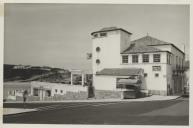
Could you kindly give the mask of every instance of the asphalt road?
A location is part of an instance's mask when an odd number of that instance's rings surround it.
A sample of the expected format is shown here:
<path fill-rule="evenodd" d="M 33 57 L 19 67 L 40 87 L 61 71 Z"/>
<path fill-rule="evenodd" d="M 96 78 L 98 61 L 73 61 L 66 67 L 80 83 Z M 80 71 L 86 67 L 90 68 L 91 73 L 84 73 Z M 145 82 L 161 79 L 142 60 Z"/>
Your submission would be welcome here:
<path fill-rule="evenodd" d="M 42 124 L 100 124 L 123 125 L 188 125 L 189 115 L 189 101 L 186 99 L 177 99 L 179 100 L 161 101 L 156 101 L 134 102 L 110 102 L 106 103 L 98 102 L 85 103 L 81 102 L 77 103 L 76 102 L 72 103 L 30 103 L 26 104 L 26 108 L 36 108 L 38 111 L 3 116 L 3 123 L 9 123 Z M 3 107 L 9 108 L 13 107 L 14 108 L 19 108 L 23 107 L 23 104 L 9 104 L 5 103 Z"/>

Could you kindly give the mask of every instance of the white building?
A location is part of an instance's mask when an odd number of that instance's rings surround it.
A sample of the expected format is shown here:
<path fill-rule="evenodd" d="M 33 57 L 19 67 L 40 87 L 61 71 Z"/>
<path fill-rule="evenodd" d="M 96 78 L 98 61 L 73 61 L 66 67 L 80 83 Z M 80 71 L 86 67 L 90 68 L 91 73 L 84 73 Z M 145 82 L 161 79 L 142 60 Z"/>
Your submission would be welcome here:
<path fill-rule="evenodd" d="M 184 63 L 185 55 L 182 51 L 173 44 L 155 38 L 148 35 L 139 39 L 132 41 L 130 40 L 132 33 L 129 32 L 121 28 L 112 27 L 108 28 L 104 28 L 100 30 L 91 33 L 92 37 L 92 56 L 93 78 L 93 84 L 96 90 L 105 90 L 118 91 L 117 84 L 117 80 L 120 78 L 127 78 L 131 75 L 139 75 L 143 76 L 142 85 L 144 86 L 140 89 L 146 90 L 150 93 L 154 94 L 165 95 L 169 95 L 178 94 L 182 91 Z"/>
<path fill-rule="evenodd" d="M 23 96 L 23 92 L 26 90 L 28 93 L 28 98 L 26 98 L 30 101 L 35 100 L 58 100 L 57 97 L 61 97 L 74 99 L 68 96 L 70 95 L 73 96 L 80 96 L 79 92 L 80 93 L 84 93 L 84 94 L 87 99 L 87 87 L 82 85 L 74 85 L 57 83 L 53 83 L 43 82 L 33 81 L 31 82 L 5 82 L 4 85 L 4 91 L 3 98 L 7 100 L 22 100 Z M 55 97 L 57 98 L 54 98 Z"/>

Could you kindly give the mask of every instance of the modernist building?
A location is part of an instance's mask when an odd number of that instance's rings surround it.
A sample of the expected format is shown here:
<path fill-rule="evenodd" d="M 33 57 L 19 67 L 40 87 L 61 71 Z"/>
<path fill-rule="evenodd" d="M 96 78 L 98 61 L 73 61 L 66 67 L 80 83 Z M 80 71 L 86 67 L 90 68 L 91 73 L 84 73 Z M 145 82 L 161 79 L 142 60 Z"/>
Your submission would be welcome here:
<path fill-rule="evenodd" d="M 109 28 L 104 28 L 100 30 L 91 33 L 92 37 L 92 56 L 93 78 L 93 84 L 96 90 L 105 90 L 118 91 L 117 82 L 120 78 L 127 78 L 133 75 L 138 75 L 143 77 L 142 84 L 142 89 L 152 94 L 167 95 L 172 95 L 176 94 L 181 93 L 182 89 L 183 81 L 183 74 L 185 54 L 177 47 L 173 44 L 155 38 L 148 35 L 139 39 L 131 41 L 130 39 L 133 34 L 121 28 L 111 27 Z"/>

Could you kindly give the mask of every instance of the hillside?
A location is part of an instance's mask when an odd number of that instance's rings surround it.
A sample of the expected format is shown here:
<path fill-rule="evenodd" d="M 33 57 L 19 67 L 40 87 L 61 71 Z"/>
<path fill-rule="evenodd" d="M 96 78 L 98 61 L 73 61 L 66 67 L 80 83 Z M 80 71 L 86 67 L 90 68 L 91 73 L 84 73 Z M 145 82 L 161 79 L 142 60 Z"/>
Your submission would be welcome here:
<path fill-rule="evenodd" d="M 34 66 L 24 65 L 14 65 L 4 64 L 4 82 L 13 81 L 27 82 L 32 81 L 42 81 L 46 82 L 61 83 L 69 83 L 70 77 L 70 72 L 67 70 L 62 69 L 58 68 L 53 68 L 45 66 L 43 67 Z"/>

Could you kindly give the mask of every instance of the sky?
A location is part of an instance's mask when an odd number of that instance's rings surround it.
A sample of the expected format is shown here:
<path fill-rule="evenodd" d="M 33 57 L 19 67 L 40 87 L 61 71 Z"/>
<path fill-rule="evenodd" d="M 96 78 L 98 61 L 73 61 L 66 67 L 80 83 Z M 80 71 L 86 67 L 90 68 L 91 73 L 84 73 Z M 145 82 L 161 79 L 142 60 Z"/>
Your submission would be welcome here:
<path fill-rule="evenodd" d="M 151 36 L 174 44 L 184 52 L 184 46 L 185 44 L 186 54 L 189 53 L 189 13 L 189 5 L 136 5 L 98 4 L 29 4 L 5 4 L 4 36 L 4 64 L 19 64 L 37 66 L 48 66 L 69 69 L 92 70 L 91 60 L 86 60 L 86 54 L 92 51 L 92 42 L 90 33 L 99 30 L 104 27 L 108 27 L 115 26 L 126 30 L 132 33 L 131 40 L 137 39 L 146 36 L 147 32 Z"/>

